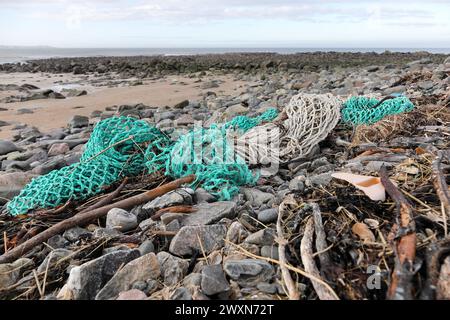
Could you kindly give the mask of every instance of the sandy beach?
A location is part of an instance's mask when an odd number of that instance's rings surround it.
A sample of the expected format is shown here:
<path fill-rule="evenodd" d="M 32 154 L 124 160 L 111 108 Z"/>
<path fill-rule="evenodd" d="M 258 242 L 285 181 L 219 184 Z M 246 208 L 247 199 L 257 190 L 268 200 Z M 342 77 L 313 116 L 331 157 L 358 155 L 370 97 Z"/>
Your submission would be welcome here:
<path fill-rule="evenodd" d="M 156 80 L 141 79 L 142 84 L 129 86 L 130 82 L 137 81 L 133 78 L 121 79 L 117 76 L 113 76 L 116 82 L 124 82 L 120 85 L 110 86 L 98 86 L 98 82 L 106 82 L 105 77 L 87 76 L 78 76 L 71 74 L 56 74 L 40 73 L 36 74 L 24 73 L 0 73 L 0 85 L 14 84 L 21 85 L 25 83 L 39 87 L 39 90 L 51 89 L 58 92 L 65 88 L 74 88 L 87 91 L 87 95 L 70 97 L 63 99 L 43 99 L 11 103 L 0 103 L 0 119 L 11 124 L 0 128 L 0 139 L 11 139 L 14 133 L 13 126 L 23 124 L 37 128 L 44 133 L 59 128 L 65 127 L 72 116 L 77 115 L 89 116 L 95 110 L 103 111 L 107 107 L 142 103 L 149 106 L 160 107 L 170 107 L 184 100 L 197 100 L 207 91 L 213 91 L 219 95 L 239 95 L 243 89 L 244 81 L 236 81 L 230 76 L 215 76 L 203 77 L 203 82 L 214 79 L 218 82 L 218 87 L 213 89 L 201 89 L 199 79 L 186 76 L 169 76 Z M 0 99 L 19 93 L 16 90 L 0 91 Z M 20 114 L 19 110 L 24 108 L 29 109 L 33 113 Z M 92 83 L 96 83 L 95 87 Z"/>

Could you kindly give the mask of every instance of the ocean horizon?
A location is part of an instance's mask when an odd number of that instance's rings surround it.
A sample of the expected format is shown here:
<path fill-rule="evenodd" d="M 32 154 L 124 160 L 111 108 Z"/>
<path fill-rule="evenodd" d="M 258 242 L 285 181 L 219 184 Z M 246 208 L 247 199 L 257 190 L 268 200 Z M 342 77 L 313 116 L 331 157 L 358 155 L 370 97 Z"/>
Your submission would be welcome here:
<path fill-rule="evenodd" d="M 186 55 L 214 54 L 235 53 L 254 53 L 263 52 L 267 53 L 290 54 L 310 52 L 347 52 L 358 53 L 372 52 L 381 53 L 386 51 L 397 52 L 415 52 L 424 51 L 432 53 L 450 54 L 450 48 L 391 48 L 387 47 L 381 48 L 334 48 L 330 47 L 314 48 L 286 47 L 288 48 L 272 47 L 256 47 L 246 48 L 242 47 L 216 48 L 60 48 L 43 46 L 41 47 L 28 47 L 0 46 L 0 64 L 7 63 L 11 63 L 24 62 L 28 60 L 55 58 L 110 56 L 150 56 L 161 55 L 165 56 Z"/>

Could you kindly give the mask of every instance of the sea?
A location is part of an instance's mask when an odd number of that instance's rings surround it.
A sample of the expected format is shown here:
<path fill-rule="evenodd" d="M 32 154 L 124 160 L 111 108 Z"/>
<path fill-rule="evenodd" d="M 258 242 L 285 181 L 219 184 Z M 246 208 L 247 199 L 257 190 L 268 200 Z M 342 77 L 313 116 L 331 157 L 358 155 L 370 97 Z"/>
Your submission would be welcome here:
<path fill-rule="evenodd" d="M 292 54 L 306 52 L 331 51 L 336 52 L 372 52 L 381 53 L 387 50 L 394 52 L 411 52 L 426 51 L 432 53 L 441 53 L 450 54 L 450 48 L 73 48 L 37 47 L 20 47 L 0 46 L 0 63 L 9 63 L 24 62 L 28 60 L 67 57 L 83 57 L 106 56 L 149 56 L 160 55 L 167 56 L 186 55 L 215 54 L 243 52 L 253 53 L 258 52 L 267 52 L 283 54 Z"/>

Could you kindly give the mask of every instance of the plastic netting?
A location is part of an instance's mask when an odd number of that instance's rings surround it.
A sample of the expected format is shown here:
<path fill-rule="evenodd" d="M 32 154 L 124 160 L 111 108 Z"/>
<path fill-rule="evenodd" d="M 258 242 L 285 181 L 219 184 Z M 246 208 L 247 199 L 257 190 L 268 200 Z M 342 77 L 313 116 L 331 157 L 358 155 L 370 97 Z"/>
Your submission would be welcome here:
<path fill-rule="evenodd" d="M 53 171 L 46 175 L 34 179 L 13 199 L 8 203 L 7 208 L 10 214 L 14 215 L 26 213 L 30 210 L 42 208 L 53 208 L 65 203 L 69 200 L 83 200 L 100 192 L 123 177 L 136 175 L 145 171 L 150 173 L 165 168 L 166 174 L 176 178 L 193 173 L 197 174 L 196 184 L 200 184 L 221 199 L 230 199 L 238 190 L 239 186 L 256 182 L 258 175 L 253 175 L 243 159 L 232 155 L 233 143 L 229 138 L 241 134 L 260 123 L 274 119 L 279 114 L 275 109 L 270 109 L 258 117 L 250 118 L 243 116 L 236 117 L 222 126 L 213 125 L 209 128 L 193 129 L 186 134 L 179 137 L 175 144 L 163 132 L 144 121 L 129 117 L 115 117 L 106 119 L 98 123 L 94 129 L 79 163 Z M 201 149 L 189 148 L 195 143 L 200 143 Z"/>
<path fill-rule="evenodd" d="M 236 117 L 222 126 L 213 125 L 209 128 L 199 128 L 192 130 L 187 134 L 179 138 L 172 149 L 166 167 L 166 173 L 175 178 L 178 178 L 188 174 L 196 174 L 196 179 L 193 183 L 194 186 L 200 184 L 203 188 L 222 200 L 228 200 L 238 192 L 240 186 L 255 183 L 260 175 L 253 174 L 245 160 L 235 152 L 235 144 L 237 137 L 265 121 L 271 121 L 279 115 L 277 109 L 269 109 L 258 117 L 252 118 L 241 116 Z"/>
<path fill-rule="evenodd" d="M 414 105 L 408 98 L 403 96 L 394 98 L 381 102 L 378 99 L 359 96 L 349 98 L 344 104 L 344 106 L 341 112 L 343 121 L 354 125 L 367 124 L 373 124 L 381 120 L 387 116 L 408 112 L 414 109 Z"/>
<path fill-rule="evenodd" d="M 126 117 L 112 117 L 99 122 L 94 129 L 79 163 L 68 166 L 58 170 L 54 170 L 46 175 L 35 178 L 13 199 L 7 205 L 8 212 L 14 215 L 25 213 L 30 210 L 40 208 L 52 208 L 63 204 L 69 200 L 81 200 L 99 193 L 106 187 L 117 181 L 122 177 L 137 175 L 145 169 L 146 157 L 163 154 L 170 141 L 161 131 L 151 126 L 144 121 Z M 162 167 L 158 157 L 153 157 L 149 162 L 155 167 Z M 147 146 L 148 141 L 152 144 Z M 147 150 L 144 155 L 143 150 Z"/>
<path fill-rule="evenodd" d="M 305 156 L 320 142 L 325 139 L 334 128 L 339 121 L 342 102 L 339 98 L 330 94 L 308 94 L 302 93 L 292 97 L 285 109 L 287 117 L 283 124 L 284 128 L 286 129 L 286 133 L 281 139 L 280 157 L 288 160 L 294 157 L 300 157 Z"/>

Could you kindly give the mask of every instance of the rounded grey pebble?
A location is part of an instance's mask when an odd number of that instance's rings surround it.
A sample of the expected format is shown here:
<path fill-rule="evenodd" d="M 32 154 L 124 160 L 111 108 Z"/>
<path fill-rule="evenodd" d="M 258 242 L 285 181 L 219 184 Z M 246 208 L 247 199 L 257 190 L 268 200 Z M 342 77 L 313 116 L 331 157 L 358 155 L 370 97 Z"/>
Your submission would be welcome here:
<path fill-rule="evenodd" d="M 150 240 L 145 240 L 139 247 L 138 249 L 141 255 L 142 256 L 149 253 L 154 252 L 155 252 L 155 248 L 153 242 Z"/>
<path fill-rule="evenodd" d="M 277 260 L 279 259 L 278 251 L 278 247 L 276 246 L 266 245 L 261 248 L 261 256 Z"/>
<path fill-rule="evenodd" d="M 266 209 L 259 212 L 257 218 L 258 216 L 258 220 L 264 223 L 268 223 L 276 221 L 278 217 L 278 208 L 269 208 L 271 209 Z"/>

